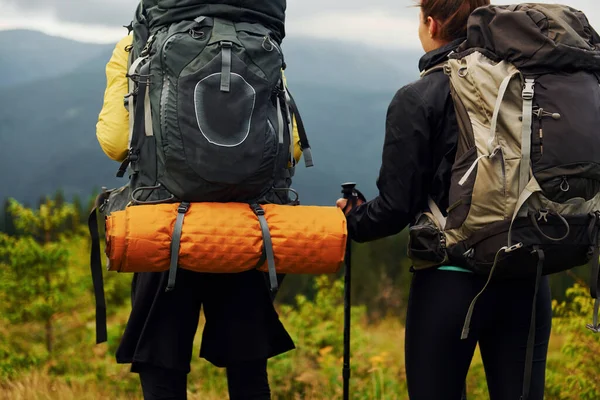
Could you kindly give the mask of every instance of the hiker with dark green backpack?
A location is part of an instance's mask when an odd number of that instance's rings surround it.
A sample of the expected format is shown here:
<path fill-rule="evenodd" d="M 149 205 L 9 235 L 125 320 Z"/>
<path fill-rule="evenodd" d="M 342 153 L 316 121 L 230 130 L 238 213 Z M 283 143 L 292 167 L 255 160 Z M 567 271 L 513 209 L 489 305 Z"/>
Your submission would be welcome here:
<path fill-rule="evenodd" d="M 200 273 L 178 268 L 179 241 L 185 217 L 194 202 L 248 203 L 262 224 L 265 214 L 261 204 L 298 204 L 290 185 L 299 159 L 303 155 L 307 167 L 312 165 L 310 149 L 300 116 L 283 74 L 286 66 L 280 45 L 284 37 L 286 1 L 192 0 L 142 0 L 129 27 L 131 37 L 126 72 L 127 82 L 107 88 L 107 96 L 122 85 L 128 92 L 117 105 L 105 104 L 99 123 L 98 138 L 106 154 L 119 155 L 118 177 L 128 177 L 128 184 L 117 190 L 106 191 L 97 200 L 98 213 L 104 217 L 126 208 L 176 203 L 177 217 L 173 227 L 148 227 L 172 231 L 170 271 L 134 273 L 132 285 L 132 310 L 116 355 L 118 362 L 132 364 L 131 371 L 139 374 L 145 400 L 187 399 L 187 379 L 201 307 L 206 317 L 200 355 L 213 364 L 226 369 L 230 399 L 271 399 L 266 360 L 295 348 L 294 344 L 278 317 L 272 301 L 284 276 L 276 273 L 268 253 L 269 274 L 254 270 L 234 274 Z M 89 218 L 92 237 L 92 271 L 96 297 L 98 342 L 107 341 L 106 321 L 96 212 Z M 124 140 L 123 132 L 113 132 L 111 118 L 129 122 L 129 140 Z M 107 68 L 107 76 L 124 60 L 117 50 Z M 128 117 L 119 108 L 127 107 Z"/>
<path fill-rule="evenodd" d="M 476 345 L 480 347 L 491 400 L 538 400 L 544 397 L 545 370 L 552 317 L 548 275 L 590 263 L 592 274 L 590 282 L 591 297 L 596 300 L 592 324 L 586 327 L 598 334 L 600 191 L 600 38 L 581 11 L 559 4 L 520 4 L 492 7 L 487 0 L 421 0 L 419 34 L 425 53 L 420 62 L 421 79 L 398 90 L 388 110 L 382 166 L 378 182 L 379 196 L 347 212 L 349 234 L 355 241 L 364 242 L 395 234 L 410 225 L 408 252 L 414 266 L 407 316 L 405 348 L 408 389 L 411 400 L 460 399 Z M 343 208 L 347 204 L 341 199 L 337 205 Z"/>

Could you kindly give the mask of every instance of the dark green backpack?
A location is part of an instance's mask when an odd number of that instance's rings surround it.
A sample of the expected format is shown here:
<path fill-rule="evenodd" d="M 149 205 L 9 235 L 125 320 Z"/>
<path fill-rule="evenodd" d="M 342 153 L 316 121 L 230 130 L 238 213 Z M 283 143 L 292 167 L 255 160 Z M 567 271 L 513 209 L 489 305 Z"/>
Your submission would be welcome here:
<path fill-rule="evenodd" d="M 310 147 L 295 103 L 283 80 L 284 56 L 270 29 L 259 23 L 235 22 L 225 19 L 199 16 L 194 19 L 156 26 L 145 20 L 141 11 L 134 22 L 129 75 L 131 92 L 127 99 L 131 118 L 131 144 L 129 154 L 119 170 L 118 176 L 124 176 L 129 165 L 133 204 L 141 204 L 167 201 L 270 202 L 286 203 L 295 166 L 292 121 L 297 121 L 306 166 L 312 166 Z"/>

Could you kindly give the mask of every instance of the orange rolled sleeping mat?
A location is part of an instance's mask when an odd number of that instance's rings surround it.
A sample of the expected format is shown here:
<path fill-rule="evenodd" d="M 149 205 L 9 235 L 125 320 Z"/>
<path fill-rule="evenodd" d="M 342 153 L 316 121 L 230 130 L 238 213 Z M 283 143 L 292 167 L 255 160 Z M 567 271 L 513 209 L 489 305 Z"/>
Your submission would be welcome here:
<path fill-rule="evenodd" d="M 237 273 L 257 268 L 262 271 L 268 271 L 265 243 L 270 243 L 264 237 L 259 217 L 247 203 L 192 203 L 184 215 L 177 261 L 178 268 L 199 272 L 218 273 Z M 273 205 L 262 205 L 268 228 L 276 272 L 284 274 L 330 274 L 338 272 L 343 264 L 347 237 L 346 217 L 338 207 Z M 106 253 L 110 270 L 124 273 L 143 272 L 160 272 L 169 270 L 171 262 L 171 251 L 179 204 L 158 204 L 127 207 L 124 211 L 113 212 L 106 220 Z"/>

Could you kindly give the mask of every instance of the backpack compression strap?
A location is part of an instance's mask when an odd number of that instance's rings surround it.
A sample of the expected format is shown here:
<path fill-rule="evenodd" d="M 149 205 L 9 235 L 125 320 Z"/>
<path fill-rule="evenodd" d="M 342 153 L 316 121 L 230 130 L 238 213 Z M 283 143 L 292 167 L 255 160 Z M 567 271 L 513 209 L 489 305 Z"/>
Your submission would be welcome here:
<path fill-rule="evenodd" d="M 139 149 L 141 142 L 141 132 L 144 132 L 146 136 L 153 136 L 149 94 L 150 77 L 149 72 L 150 66 L 148 62 L 141 66 L 139 73 L 135 72 L 145 59 L 146 61 L 149 56 L 149 50 L 154 41 L 154 36 L 151 36 L 147 44 L 140 57 L 133 62 L 128 73 L 130 83 L 137 80 L 138 85 L 137 94 L 133 89 L 127 96 L 128 106 L 130 113 L 130 149 L 127 156 L 120 166 L 116 176 L 122 178 L 125 174 L 127 169 L 132 162 L 136 161 L 139 154 Z M 132 99 L 136 97 L 135 106 Z"/>
<path fill-rule="evenodd" d="M 600 300 L 599 296 L 600 288 L 600 231 L 600 213 L 596 213 L 593 221 L 593 225 L 590 225 L 590 238 L 592 239 L 593 253 L 591 265 L 590 294 L 595 301 L 593 311 L 593 323 L 586 326 L 589 329 L 595 333 L 600 333 L 599 312 L 600 314 Z"/>
<path fill-rule="evenodd" d="M 266 255 L 270 284 L 270 289 L 273 297 L 278 290 L 278 285 L 272 240 L 270 232 L 266 218 L 264 209 L 259 204 L 250 204 L 251 208 L 258 218 L 262 232 L 264 245 L 263 248 Z"/>
<path fill-rule="evenodd" d="M 182 202 L 177 209 L 178 213 L 174 227 L 170 251 L 171 251 L 170 266 L 168 278 L 168 283 L 166 288 L 166 292 L 171 292 L 174 288 L 176 279 L 176 275 L 178 266 L 180 246 L 183 226 L 185 216 L 190 207 L 190 202 Z"/>
<path fill-rule="evenodd" d="M 106 305 L 103 280 L 99 233 L 97 212 L 98 208 L 98 204 L 103 197 L 103 193 L 97 197 L 96 203 L 89 216 L 88 221 L 88 226 L 91 238 L 91 248 L 90 265 L 93 283 L 96 309 L 96 343 L 99 344 L 107 341 Z"/>
<path fill-rule="evenodd" d="M 532 304 L 531 318 L 526 350 L 523 389 L 521 400 L 527 400 L 529 396 L 533 363 L 533 356 L 535 340 L 536 324 L 536 305 L 540 282 L 542 275 L 543 266 L 545 259 L 544 251 L 537 246 L 534 246 L 534 251 L 538 256 L 538 260 L 534 293 Z"/>

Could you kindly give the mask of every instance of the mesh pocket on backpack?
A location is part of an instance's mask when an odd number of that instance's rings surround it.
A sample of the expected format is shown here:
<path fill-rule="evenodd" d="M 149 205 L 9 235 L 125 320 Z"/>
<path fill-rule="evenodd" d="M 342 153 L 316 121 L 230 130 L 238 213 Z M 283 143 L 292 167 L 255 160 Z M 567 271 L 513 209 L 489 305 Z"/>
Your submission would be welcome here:
<path fill-rule="evenodd" d="M 231 73 L 231 92 L 221 92 L 221 73 L 216 73 L 208 76 L 197 83 L 194 93 L 194 102 L 197 122 L 201 133 L 211 144 L 224 147 L 234 147 L 243 143 L 249 134 L 256 101 L 256 91 L 243 77 L 235 73 Z"/>

